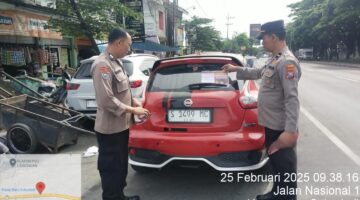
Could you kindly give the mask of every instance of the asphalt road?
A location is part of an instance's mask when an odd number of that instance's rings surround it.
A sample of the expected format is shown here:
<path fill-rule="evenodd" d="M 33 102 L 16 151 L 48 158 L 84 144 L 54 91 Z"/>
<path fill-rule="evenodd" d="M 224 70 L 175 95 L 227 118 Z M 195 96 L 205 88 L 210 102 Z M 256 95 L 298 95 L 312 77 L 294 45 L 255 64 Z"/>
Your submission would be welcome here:
<path fill-rule="evenodd" d="M 301 105 L 300 122 L 300 136 L 297 148 L 298 158 L 299 200 L 360 200 L 360 147 L 359 143 L 360 125 L 360 68 L 352 68 L 310 63 L 301 63 L 303 72 L 299 85 L 299 93 Z M 125 193 L 130 194 L 139 194 L 143 200 L 200 200 L 204 199 L 215 200 L 245 200 L 254 198 L 257 194 L 265 192 L 272 184 L 258 182 L 252 183 L 236 180 L 229 183 L 220 182 L 225 175 L 206 166 L 197 167 L 191 166 L 182 167 L 170 166 L 158 171 L 148 174 L 138 174 L 129 167 L 128 184 Z M 82 199 L 89 200 L 101 200 L 101 190 L 100 181 L 96 167 L 96 156 L 82 159 Z M 61 153 L 82 153 L 89 147 L 96 144 L 95 137 L 82 135 L 77 145 L 66 147 L 62 149 Z M 248 172 L 247 175 L 260 174 L 265 175 L 269 172 L 267 168 L 253 172 Z M 263 63 L 259 60 L 258 64 Z"/>

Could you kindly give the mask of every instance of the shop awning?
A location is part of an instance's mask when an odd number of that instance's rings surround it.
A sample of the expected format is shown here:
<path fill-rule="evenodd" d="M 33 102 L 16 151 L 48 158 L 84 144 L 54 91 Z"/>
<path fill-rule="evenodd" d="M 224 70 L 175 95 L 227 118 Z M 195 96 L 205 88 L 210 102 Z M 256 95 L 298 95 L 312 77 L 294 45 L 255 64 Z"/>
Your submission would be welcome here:
<path fill-rule="evenodd" d="M 132 45 L 133 49 L 140 50 L 152 51 L 159 52 L 167 52 L 178 51 L 179 49 L 180 48 L 171 47 L 164 45 L 160 44 L 150 41 L 146 41 L 143 43 L 133 43 Z"/>

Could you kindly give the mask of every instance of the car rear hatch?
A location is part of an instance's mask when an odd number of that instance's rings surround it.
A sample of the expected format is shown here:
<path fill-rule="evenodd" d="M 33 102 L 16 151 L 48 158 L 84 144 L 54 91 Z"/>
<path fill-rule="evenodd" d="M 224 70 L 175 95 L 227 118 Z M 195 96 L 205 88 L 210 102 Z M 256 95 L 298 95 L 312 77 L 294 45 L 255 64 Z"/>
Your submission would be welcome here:
<path fill-rule="evenodd" d="M 161 62 L 154 71 L 150 78 L 146 93 L 144 106 L 152 112 L 151 118 L 143 124 L 143 128 L 150 130 L 157 131 L 188 132 L 204 132 L 208 133 L 215 132 L 235 131 L 240 129 L 244 115 L 244 111 L 241 107 L 239 101 L 240 92 L 238 83 L 235 78 L 235 73 L 227 74 L 222 72 L 221 67 L 228 63 L 240 65 L 232 59 L 227 57 L 196 57 L 194 58 L 182 58 Z"/>
<path fill-rule="evenodd" d="M 66 88 L 68 92 L 68 102 L 70 107 L 76 110 L 83 111 L 96 110 L 95 92 L 94 90 L 92 78 L 90 71 L 92 63 L 93 62 L 86 62 L 81 65 L 74 76 L 69 83 L 68 83 Z"/>

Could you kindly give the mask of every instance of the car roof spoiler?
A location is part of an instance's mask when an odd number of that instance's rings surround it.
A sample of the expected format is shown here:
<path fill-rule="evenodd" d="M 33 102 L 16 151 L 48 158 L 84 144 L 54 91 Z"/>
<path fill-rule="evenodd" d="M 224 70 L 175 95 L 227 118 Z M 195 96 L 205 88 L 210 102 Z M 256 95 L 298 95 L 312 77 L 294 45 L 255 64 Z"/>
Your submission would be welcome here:
<path fill-rule="evenodd" d="M 186 58 L 229 58 L 235 63 L 240 66 L 244 66 L 244 65 L 236 56 L 224 55 L 191 55 L 189 56 L 184 56 L 174 57 L 157 60 L 154 64 L 152 70 L 152 72 L 156 70 L 160 65 L 163 61 L 180 60 Z"/>

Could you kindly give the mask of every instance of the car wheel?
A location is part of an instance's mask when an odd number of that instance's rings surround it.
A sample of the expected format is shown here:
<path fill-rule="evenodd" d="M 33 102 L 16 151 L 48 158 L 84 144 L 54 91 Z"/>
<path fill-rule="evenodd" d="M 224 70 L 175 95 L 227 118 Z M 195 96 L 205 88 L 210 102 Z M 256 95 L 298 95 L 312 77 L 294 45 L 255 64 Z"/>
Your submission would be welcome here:
<path fill-rule="evenodd" d="M 10 150 L 12 153 L 21 154 L 27 154 L 34 153 L 37 148 L 38 144 L 38 141 L 33 131 L 28 125 L 20 123 L 15 123 L 17 124 L 14 124 L 8 129 L 7 134 L 7 138 L 8 146 Z"/>
<path fill-rule="evenodd" d="M 138 173 L 142 173 L 142 174 L 154 172 L 156 170 L 153 168 L 144 167 L 133 165 L 131 165 L 132 169 Z"/>

